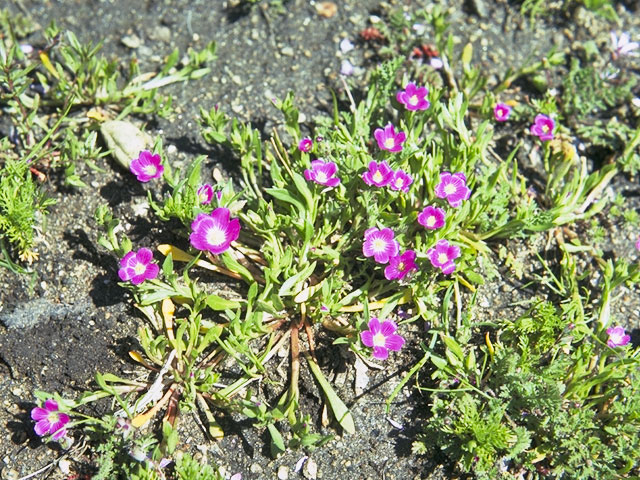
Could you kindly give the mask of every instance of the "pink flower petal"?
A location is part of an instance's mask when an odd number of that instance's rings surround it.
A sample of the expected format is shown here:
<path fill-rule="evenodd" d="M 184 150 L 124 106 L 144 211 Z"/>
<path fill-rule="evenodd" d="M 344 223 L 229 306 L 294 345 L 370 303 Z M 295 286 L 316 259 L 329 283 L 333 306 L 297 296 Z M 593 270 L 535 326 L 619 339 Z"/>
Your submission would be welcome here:
<path fill-rule="evenodd" d="M 46 419 L 41 419 L 43 420 L 38 421 L 34 427 L 34 429 L 35 433 L 39 436 L 43 436 L 49 433 L 50 428 L 51 426 L 50 422 Z"/>
<path fill-rule="evenodd" d="M 368 327 L 372 334 L 374 335 L 380 332 L 381 328 L 381 325 L 378 318 L 374 317 L 372 317 L 368 323 Z"/>
<path fill-rule="evenodd" d="M 368 330 L 360 333 L 361 340 L 364 345 L 368 347 L 373 347 L 373 338 L 374 334 L 370 331 Z"/>
<path fill-rule="evenodd" d="M 394 334 L 388 337 L 387 336 L 385 343 L 385 347 L 389 350 L 397 351 L 401 349 L 405 343 L 405 342 L 404 338 L 399 335 Z"/>
<path fill-rule="evenodd" d="M 39 407 L 36 407 L 31 410 L 31 418 L 36 421 L 39 421 L 48 417 L 49 413 L 49 411 L 43 408 Z"/>
<path fill-rule="evenodd" d="M 381 328 L 380 331 L 385 337 L 389 337 L 389 336 L 394 334 L 397 329 L 397 327 L 394 322 L 390 320 L 386 320 L 381 324 Z"/>
<path fill-rule="evenodd" d="M 384 360 L 388 358 L 388 352 L 387 348 L 379 346 L 375 346 L 377 347 L 373 347 L 373 351 L 372 353 L 373 357 L 380 360 Z"/>
<path fill-rule="evenodd" d="M 56 430 L 54 430 L 50 433 L 52 433 L 52 439 L 56 441 L 57 441 L 64 437 L 66 434 L 67 433 L 65 428 L 63 427 Z"/>

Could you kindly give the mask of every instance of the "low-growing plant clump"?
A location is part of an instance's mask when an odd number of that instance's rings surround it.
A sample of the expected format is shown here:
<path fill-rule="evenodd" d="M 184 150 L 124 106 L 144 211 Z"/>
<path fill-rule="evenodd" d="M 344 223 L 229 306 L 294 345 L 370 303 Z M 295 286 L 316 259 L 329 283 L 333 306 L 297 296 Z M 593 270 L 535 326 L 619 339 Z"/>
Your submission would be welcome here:
<path fill-rule="evenodd" d="M 96 146 L 98 130 L 111 152 L 146 189 L 152 213 L 178 234 L 176 244 L 134 245 L 107 206 L 96 210 L 100 244 L 119 261 L 114 271 L 145 321 L 138 329 L 139 349 L 128 353 L 149 374 L 130 378 L 98 372 L 95 389 L 73 399 L 54 392 L 36 392 L 40 404 L 31 411 L 36 435 L 67 448 L 81 439 L 94 447 L 95 479 L 224 478 L 214 465 L 201 466 L 181 444 L 178 424 L 182 415 L 195 415 L 212 442 L 226 434 L 217 419 L 224 412 L 243 416 L 268 433 L 272 456 L 293 448 L 312 450 L 331 441 L 301 405 L 300 378 L 303 368 L 315 379 L 338 432 L 356 433 L 352 411 L 323 372 L 319 342 L 350 352 L 350 358 L 379 370 L 390 357 L 402 355 L 408 338 L 416 338 L 423 355 L 401 380 L 387 403 L 413 382 L 428 416 L 413 443 L 414 455 L 444 453 L 455 470 L 481 478 L 625 478 L 640 474 L 639 348 L 610 310 L 617 291 L 640 282 L 637 258 L 606 254 L 571 230 L 591 227 L 608 208 L 624 208 L 606 193 L 614 177 L 637 173 L 640 130 L 629 118 L 620 118 L 618 129 L 597 116 L 631 100 L 635 79 L 625 74 L 624 63 L 639 45 L 618 34 L 606 53 L 589 44 L 580 60 L 554 51 L 490 85 L 474 60 L 471 43 L 456 55 L 444 12 L 437 7 L 413 12 L 393 12 L 368 41 L 384 41 L 379 64 L 368 71 L 365 89 L 344 75 L 342 97 L 335 93 L 333 113 L 302 126 L 294 92 L 273 102 L 285 125 L 263 140 L 261 131 L 228 115 L 219 105 L 201 108 L 199 126 L 203 140 L 238 159 L 238 174 L 213 184 L 203 180 L 204 155 L 193 160 L 185 170 L 171 167 L 159 137 L 143 146 L 140 130 L 124 118 L 130 113 L 162 113 L 153 91 L 162 84 L 204 75 L 198 68 L 213 56 L 213 46 L 176 73 L 168 73 L 175 59 L 150 83 L 140 83 L 135 65 L 125 86 L 118 85 L 110 68 L 72 37 L 50 29 L 50 41 L 68 41 L 58 63 L 42 52 L 39 61 L 22 53 L 18 41 L 0 43 L 8 94 L 0 99 L 15 116 L 17 138 L 5 163 L 6 173 L 24 179 L 27 214 L 48 208 L 27 170 L 67 142 L 59 164 L 70 170 L 82 144 L 92 160 L 106 154 Z M 510 310 L 518 315 L 479 316 L 477 299 L 496 278 L 508 274 L 538 285 L 537 292 Z M 551 245 L 529 260 L 540 266 L 529 279 L 508 250 L 512 239 L 531 243 L 544 232 Z M 537 96 L 523 97 L 510 88 L 515 82 L 558 70 L 568 72 L 560 85 L 546 85 Z M 12 232 L 31 232 L 34 221 L 24 214 L 22 226 L 0 224 L 0 233 L 22 253 L 28 252 L 32 239 Z M 91 124 L 80 129 L 72 112 L 105 104 L 119 113 L 114 119 L 91 113 Z M 578 138 L 582 151 L 608 145 L 614 160 L 594 166 L 574 147 Z M 288 383 L 272 373 L 278 350 L 288 349 Z M 539 178 L 532 180 L 522 172 L 522 151 L 540 162 Z M 42 97 L 23 93 L 35 77 L 49 94 Z M 55 127 L 37 123 L 45 98 Z M 416 32 L 433 31 L 434 46 L 427 50 Z M 511 136 L 512 149 L 495 147 L 497 135 Z M 214 290 L 213 280 L 227 278 L 229 289 Z M 106 413 L 97 416 L 89 406 L 97 402 Z M 637 228 L 637 216 L 627 213 L 626 222 Z M 601 76 L 603 55 L 609 70 Z M 511 122 L 525 127 L 505 131 Z M 16 62 L 27 69 L 14 74 Z M 532 12 L 539 4 L 524 2 Z"/>

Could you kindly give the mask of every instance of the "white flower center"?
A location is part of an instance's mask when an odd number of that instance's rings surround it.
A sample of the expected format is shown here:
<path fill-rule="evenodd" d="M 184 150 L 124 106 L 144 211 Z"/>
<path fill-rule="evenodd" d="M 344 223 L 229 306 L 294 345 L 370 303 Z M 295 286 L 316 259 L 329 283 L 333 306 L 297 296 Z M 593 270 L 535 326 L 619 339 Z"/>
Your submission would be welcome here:
<path fill-rule="evenodd" d="M 450 195 L 455 194 L 457 190 L 456 186 L 452 183 L 450 183 L 446 185 L 444 189 L 445 194 Z"/>
<path fill-rule="evenodd" d="M 434 226 L 436 222 L 435 216 L 429 216 L 426 221 L 426 225 L 429 226 Z"/>
<path fill-rule="evenodd" d="M 226 240 L 226 235 L 224 231 L 218 226 L 213 226 L 207 231 L 206 238 L 207 242 L 211 245 L 217 246 L 223 244 Z"/>
<path fill-rule="evenodd" d="M 418 105 L 416 104 L 420 101 L 419 100 L 417 96 L 418 95 L 414 95 L 409 98 L 409 103 L 412 105 Z"/>
<path fill-rule="evenodd" d="M 157 170 L 156 166 L 154 165 L 146 165 L 143 170 L 147 175 L 152 176 L 156 174 Z"/>
<path fill-rule="evenodd" d="M 317 171 L 316 174 L 316 181 L 319 183 L 326 183 L 328 179 L 328 178 L 325 172 L 321 171 Z"/>
<path fill-rule="evenodd" d="M 383 334 L 379 332 L 373 336 L 373 346 L 376 347 L 384 347 L 386 343 L 386 338 Z"/>
<path fill-rule="evenodd" d="M 377 252 L 381 252 L 385 250 L 387 243 L 385 240 L 378 238 L 374 240 L 373 240 L 372 244 L 373 250 Z"/>
<path fill-rule="evenodd" d="M 548 133 L 549 132 L 549 128 L 548 125 L 544 124 L 543 126 L 542 124 L 542 130 L 544 133 Z"/>
<path fill-rule="evenodd" d="M 146 265 L 140 262 L 136 262 L 136 264 L 134 268 L 134 273 L 135 271 L 136 275 L 140 275 L 144 273 L 146 269 Z"/>
<path fill-rule="evenodd" d="M 378 182 L 382 181 L 383 178 L 381 173 L 378 169 L 373 175 L 372 178 L 374 182 Z M 394 145 L 389 145 L 392 146 Z M 388 144 L 387 146 L 389 146 Z"/>
<path fill-rule="evenodd" d="M 449 259 L 446 253 L 439 253 L 437 259 L 438 257 L 438 263 L 440 264 L 444 264 L 448 262 L 449 260 Z"/>
<path fill-rule="evenodd" d="M 386 139 L 385 138 L 384 144 L 386 148 L 392 148 L 395 146 L 395 142 L 394 138 L 390 137 Z"/>
<path fill-rule="evenodd" d="M 395 184 L 397 188 L 401 188 L 402 187 L 404 183 L 402 178 L 397 178 Z"/>

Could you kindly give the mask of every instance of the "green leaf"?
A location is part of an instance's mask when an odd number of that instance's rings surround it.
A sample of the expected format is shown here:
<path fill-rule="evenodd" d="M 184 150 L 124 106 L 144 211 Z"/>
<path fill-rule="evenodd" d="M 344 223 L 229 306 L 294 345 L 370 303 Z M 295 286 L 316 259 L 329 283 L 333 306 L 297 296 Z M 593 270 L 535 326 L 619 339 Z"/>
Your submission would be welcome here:
<path fill-rule="evenodd" d="M 171 425 L 167 420 L 163 424 L 163 436 L 166 444 L 167 452 L 170 454 L 174 452 L 179 440 L 179 438 L 177 430 L 173 429 Z"/>
<path fill-rule="evenodd" d="M 313 209 L 313 196 L 311 191 L 308 186 L 308 182 L 304 178 L 304 177 L 296 172 L 292 172 L 293 174 L 293 179 L 296 186 L 298 190 L 302 195 L 306 202 L 309 210 Z"/>
<path fill-rule="evenodd" d="M 465 365 L 466 369 L 470 372 L 473 372 L 476 366 L 476 358 L 474 349 L 472 347 L 465 361 Z"/>
<path fill-rule="evenodd" d="M 465 360 L 463 350 L 455 340 L 451 337 L 446 335 L 442 335 L 442 338 L 448 350 L 452 352 L 459 361 L 462 362 Z"/>
<path fill-rule="evenodd" d="M 448 366 L 448 362 L 444 359 L 440 357 L 431 354 L 430 358 L 432 362 L 436 367 L 437 368 L 441 370 L 445 370 Z"/>
<path fill-rule="evenodd" d="M 168 277 L 173 273 L 174 269 L 173 261 L 172 257 L 172 253 L 169 253 L 165 259 L 162 265 L 162 271 L 165 277 Z"/>
<path fill-rule="evenodd" d="M 483 285 L 484 283 L 484 278 L 480 275 L 475 272 L 469 270 L 464 272 L 464 275 L 472 282 L 478 285 Z"/>
<path fill-rule="evenodd" d="M 206 137 L 205 138 L 210 144 L 212 140 L 218 143 L 225 143 L 227 139 L 225 135 L 216 131 L 212 130 L 208 130 L 204 133 L 206 133 Z"/>
<path fill-rule="evenodd" d="M 206 304 L 213 310 L 219 311 L 223 311 L 227 309 L 235 309 L 240 307 L 241 303 L 237 301 L 225 299 L 215 294 L 211 294 L 206 297 Z"/>
<path fill-rule="evenodd" d="M 239 263 L 226 251 L 221 256 L 226 268 L 240 275 L 243 279 L 249 283 L 253 283 L 254 279 L 250 271 Z"/>
<path fill-rule="evenodd" d="M 305 357 L 313 374 L 323 391 L 327 399 L 329 405 L 334 416 L 346 432 L 351 434 L 355 434 L 355 426 L 352 414 L 333 389 L 314 360 L 309 355 L 305 353 Z"/>
<path fill-rule="evenodd" d="M 209 327 L 204 336 L 200 336 L 200 338 L 196 352 L 199 355 L 203 351 L 215 340 L 219 339 L 223 329 L 222 325 L 213 325 Z"/>
<path fill-rule="evenodd" d="M 305 207 L 302 202 L 292 196 L 286 189 L 270 188 L 266 188 L 265 191 L 272 196 L 277 199 L 294 205 L 297 209 L 300 215 L 304 217 Z"/>
<path fill-rule="evenodd" d="M 268 424 L 267 427 L 271 437 L 271 453 L 273 457 L 277 457 L 278 454 L 284 453 L 286 449 L 283 438 L 280 433 L 277 429 L 273 424 Z"/>
<path fill-rule="evenodd" d="M 316 262 L 314 261 L 309 265 L 299 272 L 285 281 L 278 292 L 279 296 L 290 296 L 299 293 L 302 289 L 304 282 L 314 271 L 316 266 Z"/>
<path fill-rule="evenodd" d="M 462 366 L 462 362 L 456 355 L 452 353 L 452 351 L 447 349 L 445 352 L 445 356 L 446 356 L 450 364 L 454 367 L 460 367 Z"/>
<path fill-rule="evenodd" d="M 65 179 L 65 183 L 72 186 L 80 188 L 86 188 L 87 184 L 81 180 L 81 178 L 76 174 L 72 174 L 74 175 L 67 175 Z"/>

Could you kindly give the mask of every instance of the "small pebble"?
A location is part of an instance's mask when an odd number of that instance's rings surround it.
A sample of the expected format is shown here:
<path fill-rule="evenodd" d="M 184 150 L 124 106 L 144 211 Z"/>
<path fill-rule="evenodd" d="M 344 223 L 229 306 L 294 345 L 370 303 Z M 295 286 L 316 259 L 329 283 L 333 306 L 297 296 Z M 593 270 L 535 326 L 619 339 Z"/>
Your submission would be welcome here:
<path fill-rule="evenodd" d="M 306 479 L 310 480 L 314 480 L 317 478 L 318 468 L 316 463 L 311 457 L 305 463 L 303 469 L 303 475 Z"/>
<path fill-rule="evenodd" d="M 325 18 L 331 18 L 336 14 L 338 9 L 337 5 L 333 2 L 327 1 L 316 4 L 316 10 L 319 15 Z"/>
<path fill-rule="evenodd" d="M 121 42 L 126 46 L 131 49 L 135 49 L 141 46 L 142 42 L 140 38 L 137 35 L 133 34 L 131 35 L 127 35 L 121 38 Z"/>
<path fill-rule="evenodd" d="M 166 43 L 169 43 L 171 39 L 171 31 L 168 27 L 164 26 L 159 27 L 155 28 L 149 33 L 149 37 L 154 40 Z"/>
<path fill-rule="evenodd" d="M 278 468 L 277 476 L 278 480 L 287 480 L 289 477 L 289 469 L 287 466 L 283 465 Z"/>

